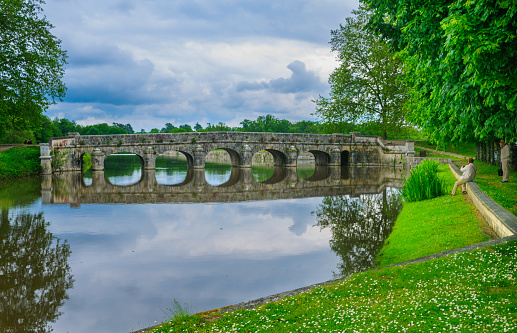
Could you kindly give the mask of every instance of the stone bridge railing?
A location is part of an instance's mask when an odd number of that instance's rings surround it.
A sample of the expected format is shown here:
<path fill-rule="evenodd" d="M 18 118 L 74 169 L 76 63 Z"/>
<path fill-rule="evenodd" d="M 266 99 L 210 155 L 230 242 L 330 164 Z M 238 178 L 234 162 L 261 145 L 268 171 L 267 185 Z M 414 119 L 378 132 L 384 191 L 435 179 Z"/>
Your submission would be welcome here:
<path fill-rule="evenodd" d="M 191 133 L 167 133 L 145 134 L 84 136 L 74 133 L 67 137 L 49 139 L 49 144 L 41 144 L 41 162 L 45 173 L 82 170 L 82 156 L 87 153 L 92 155 L 92 170 L 97 171 L 103 170 L 105 156 L 123 152 L 134 153 L 142 159 L 144 170 L 154 170 L 157 155 L 170 151 L 185 154 L 189 168 L 204 168 L 206 155 L 211 151 L 219 149 L 225 150 L 230 156 L 232 166 L 246 168 L 251 167 L 253 155 L 263 150 L 272 154 L 276 166 L 296 167 L 298 156 L 302 153 L 311 153 L 315 158 L 316 165 L 377 165 L 402 163 L 407 156 L 414 156 L 414 144 L 411 140 L 395 143 L 387 143 L 379 137 L 362 135 L 358 133 L 344 134 L 303 134 L 228 132 L 195 132 Z"/>

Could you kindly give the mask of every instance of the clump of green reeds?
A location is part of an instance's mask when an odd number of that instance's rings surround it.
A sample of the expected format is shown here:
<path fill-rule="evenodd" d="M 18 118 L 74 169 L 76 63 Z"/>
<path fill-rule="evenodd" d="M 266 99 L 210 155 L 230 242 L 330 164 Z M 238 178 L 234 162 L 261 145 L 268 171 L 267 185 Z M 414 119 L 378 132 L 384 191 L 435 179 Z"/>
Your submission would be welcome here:
<path fill-rule="evenodd" d="M 407 202 L 414 202 L 433 198 L 441 196 L 445 194 L 447 190 L 446 185 L 444 180 L 438 177 L 438 162 L 429 160 L 423 160 L 416 168 L 412 169 L 410 175 L 403 185 L 402 195 Z"/>

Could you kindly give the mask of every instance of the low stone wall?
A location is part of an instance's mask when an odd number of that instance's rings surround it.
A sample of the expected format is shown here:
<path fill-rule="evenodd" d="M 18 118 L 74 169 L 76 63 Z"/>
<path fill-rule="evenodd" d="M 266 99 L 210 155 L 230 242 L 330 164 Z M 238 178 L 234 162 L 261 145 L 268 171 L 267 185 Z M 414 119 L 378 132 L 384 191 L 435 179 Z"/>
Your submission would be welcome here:
<path fill-rule="evenodd" d="M 510 236 L 517 235 L 517 217 L 507 210 L 502 207 L 482 191 L 479 188 L 478 184 L 473 181 L 467 183 L 467 193 L 475 205 L 486 221 L 498 236 L 502 238 Z M 449 167 L 456 179 L 461 178 L 461 172 L 457 166 L 449 159 Z"/>

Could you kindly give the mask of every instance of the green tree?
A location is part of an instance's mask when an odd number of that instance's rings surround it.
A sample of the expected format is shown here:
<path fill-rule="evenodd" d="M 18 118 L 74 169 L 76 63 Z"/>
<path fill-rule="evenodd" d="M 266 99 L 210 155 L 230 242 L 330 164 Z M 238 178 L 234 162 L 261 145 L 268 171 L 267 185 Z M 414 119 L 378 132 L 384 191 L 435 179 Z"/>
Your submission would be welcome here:
<path fill-rule="evenodd" d="M 1 0 L 0 5 L 0 138 L 12 130 L 24 130 L 31 129 L 40 122 L 39 115 L 58 99 L 64 97 L 66 88 L 62 80 L 67 56 L 65 51 L 61 50 L 61 41 L 49 32 L 53 27 L 42 13 L 43 0 Z"/>
<path fill-rule="evenodd" d="M 194 125 L 194 129 L 197 133 L 198 132 L 202 131 L 203 127 L 198 123 L 200 122 L 196 122 L 195 127 Z"/>
<path fill-rule="evenodd" d="M 305 120 L 293 123 L 290 129 L 291 134 L 292 133 L 322 133 L 323 129 L 321 125 L 318 122 L 306 120 Z"/>
<path fill-rule="evenodd" d="M 99 135 L 120 134 L 127 134 L 127 131 L 117 126 L 111 126 L 106 123 L 100 123 L 102 124 L 89 125 L 82 128 L 80 128 L 79 133 L 82 135 Z"/>
<path fill-rule="evenodd" d="M 332 50 L 338 52 L 339 67 L 334 70 L 329 79 L 331 90 L 329 99 L 321 96 L 316 102 L 317 109 L 316 115 L 320 117 L 331 131 L 341 132 L 350 123 L 374 122 L 378 124 L 378 130 L 386 139 L 388 131 L 393 132 L 398 131 L 404 124 L 404 105 L 407 99 L 406 87 L 399 81 L 403 74 L 401 61 L 389 48 L 388 44 L 380 36 L 365 28 L 370 15 L 362 8 L 352 13 L 356 16 L 346 18 L 346 23 L 338 29 L 331 32 L 332 36 L 331 42 Z"/>
<path fill-rule="evenodd" d="M 176 127 L 170 123 L 166 123 L 164 128 L 163 128 L 159 131 L 162 133 L 171 133 L 175 128 L 176 130 Z"/>
<path fill-rule="evenodd" d="M 224 123 L 222 122 L 217 123 L 219 124 L 213 125 L 209 123 L 208 123 L 207 127 L 203 130 L 204 132 L 225 131 L 232 131 L 232 128 L 228 126 Z"/>
<path fill-rule="evenodd" d="M 292 125 L 290 121 L 283 119 L 279 119 L 270 114 L 264 116 L 259 116 L 255 121 L 245 119 L 240 123 L 242 126 L 242 131 L 247 132 L 264 132 L 285 133 L 289 133 Z"/>
<path fill-rule="evenodd" d="M 376 255 L 385 244 L 385 240 L 391 232 L 394 223 L 402 207 L 402 201 L 398 192 L 384 190 L 381 194 L 362 195 L 358 198 L 353 198 L 346 196 L 325 197 L 315 213 L 317 217 L 317 224 L 321 229 L 329 228 L 332 233 L 330 244 L 331 249 L 340 257 L 339 272 L 334 273 L 336 277 L 342 277 L 374 267 L 376 263 Z"/>
<path fill-rule="evenodd" d="M 362 0 L 373 12 L 371 26 L 384 35 L 395 49 L 399 50 L 407 71 L 406 82 L 411 91 L 408 120 L 422 128 L 435 141 L 444 145 L 454 140 L 466 141 L 474 139 L 478 141 L 491 141 L 496 137 L 510 139 L 515 139 L 517 135 L 517 122 L 513 120 L 517 114 L 517 33 L 517 2 L 508 0 L 480 0 L 476 1 L 462 0 L 456 1 L 448 0 L 435 2 L 415 0 Z"/>
<path fill-rule="evenodd" d="M 134 131 L 130 123 L 124 125 L 124 124 L 113 122 L 112 126 L 120 128 L 124 130 L 126 134 L 134 134 Z"/>
<path fill-rule="evenodd" d="M 58 126 L 54 122 L 50 120 L 48 116 L 42 114 L 40 117 L 40 122 L 38 128 L 34 132 L 37 142 L 46 142 L 52 137 L 57 137 L 61 136 L 61 132 Z"/>
<path fill-rule="evenodd" d="M 193 132 L 192 127 L 190 125 L 186 124 L 182 125 L 180 125 L 179 128 L 185 130 L 187 132 Z"/>
<path fill-rule="evenodd" d="M 184 128 L 175 128 L 171 130 L 170 133 L 184 133 L 189 132 Z"/>
<path fill-rule="evenodd" d="M 71 132 L 81 132 L 81 128 L 75 121 L 71 121 L 65 118 L 54 118 L 53 123 L 59 128 L 59 132 L 57 136 L 66 136 Z"/>
<path fill-rule="evenodd" d="M 70 273 L 70 267 L 68 260 L 71 252 L 68 244 L 55 237 L 48 231 L 49 223 L 45 221 L 42 213 L 36 214 L 27 213 L 10 216 L 8 208 L 2 207 L 0 223 L 0 271 L 2 278 L 0 282 L 0 321 L 2 332 L 10 333 L 19 332 L 52 332 L 51 323 L 56 321 L 61 314 L 59 309 L 68 297 L 67 290 L 73 287 L 73 278 Z"/>

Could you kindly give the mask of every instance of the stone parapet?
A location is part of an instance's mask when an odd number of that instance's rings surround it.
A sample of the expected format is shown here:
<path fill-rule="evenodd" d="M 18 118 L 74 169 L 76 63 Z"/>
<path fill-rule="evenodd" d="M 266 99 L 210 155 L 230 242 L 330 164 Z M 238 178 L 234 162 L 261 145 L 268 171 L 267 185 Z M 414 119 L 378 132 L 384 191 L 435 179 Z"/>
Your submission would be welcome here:
<path fill-rule="evenodd" d="M 502 238 L 517 235 L 517 217 L 513 214 L 501 206 L 479 189 L 478 184 L 473 181 L 467 183 L 467 193 L 475 205 L 486 221 L 498 236 Z M 461 178 L 461 172 L 457 166 L 449 159 L 449 167 L 456 179 Z"/>

